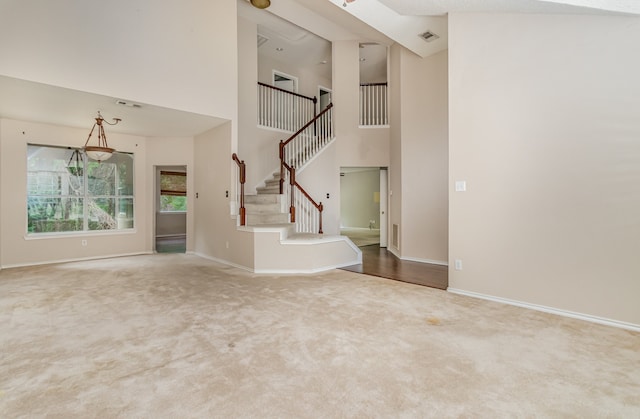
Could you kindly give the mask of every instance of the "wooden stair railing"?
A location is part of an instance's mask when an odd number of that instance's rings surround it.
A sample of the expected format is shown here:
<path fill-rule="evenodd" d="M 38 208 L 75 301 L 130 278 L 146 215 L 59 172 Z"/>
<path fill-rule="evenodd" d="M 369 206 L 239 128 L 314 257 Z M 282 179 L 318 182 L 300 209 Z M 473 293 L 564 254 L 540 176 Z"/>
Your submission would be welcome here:
<path fill-rule="evenodd" d="M 293 155 L 297 152 L 298 154 L 308 152 L 307 148 L 312 148 L 311 152 L 317 152 L 324 144 L 325 140 L 329 139 L 332 135 L 330 112 L 333 107 L 331 102 L 321 113 L 316 116 L 286 140 L 281 141 L 279 145 L 279 155 L 281 162 L 281 170 L 280 193 L 283 193 L 284 173 L 284 165 L 287 161 L 286 147 L 293 145 L 293 141 L 298 138 L 313 125 L 314 127 L 314 134 L 310 135 L 311 141 L 297 146 L 294 151 L 289 153 Z M 288 163 L 292 167 L 299 167 L 306 162 L 297 158 L 295 162 L 291 158 Z M 323 121 L 319 130 L 318 126 L 318 121 Z M 321 141 L 317 141 L 319 136 Z"/>
<path fill-rule="evenodd" d="M 316 152 L 325 145 L 327 141 L 332 135 L 330 112 L 333 106 L 332 102 L 323 111 L 308 122 L 294 134 L 285 141 L 281 141 L 279 146 L 280 168 L 280 194 L 285 193 L 284 184 L 288 174 L 290 201 L 290 221 L 296 224 L 296 192 L 298 190 L 300 198 L 304 197 L 318 212 L 318 234 L 323 234 L 322 221 L 323 206 L 322 202 L 317 203 L 301 185 L 296 180 L 296 168 L 295 163 L 302 165 Z M 313 134 L 310 133 L 306 136 L 312 140 L 297 145 L 291 153 L 294 154 L 293 158 L 287 160 L 287 146 L 292 144 L 295 139 L 300 137 L 307 130 L 313 126 Z M 305 156 L 300 157 L 301 153 Z"/>
<path fill-rule="evenodd" d="M 237 164 L 239 168 L 239 172 L 240 194 L 240 206 L 239 210 L 240 220 L 240 225 L 245 227 L 246 223 L 246 212 L 244 204 L 244 200 L 245 196 L 244 191 L 244 186 L 246 182 L 246 166 L 244 160 L 239 159 L 236 153 L 232 153 L 232 158 Z"/>

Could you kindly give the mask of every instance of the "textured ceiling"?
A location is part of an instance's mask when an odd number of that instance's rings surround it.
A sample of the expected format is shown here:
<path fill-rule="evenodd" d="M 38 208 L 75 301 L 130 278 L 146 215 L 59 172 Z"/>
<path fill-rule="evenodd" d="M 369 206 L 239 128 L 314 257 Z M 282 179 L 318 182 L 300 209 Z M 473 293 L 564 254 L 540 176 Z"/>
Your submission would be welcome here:
<path fill-rule="evenodd" d="M 640 15 L 640 0 L 634 0 L 357 0 L 347 3 L 343 0 L 324 0 L 324 3 L 330 3 L 335 7 L 343 10 L 374 28 L 391 39 L 422 57 L 434 54 L 448 48 L 447 14 L 457 12 L 526 13 L 553 14 L 623 14 Z M 428 30 L 438 35 L 439 39 L 427 43 L 417 35 Z"/>
<path fill-rule="evenodd" d="M 566 13 L 576 14 L 612 12 L 635 13 L 640 13 L 640 2 L 636 1 L 604 0 L 427 0 L 377 0 L 400 15 L 417 16 L 436 16 L 454 12 L 493 12 L 508 13 L 512 12 L 523 13 L 553 13 L 557 14 Z"/>

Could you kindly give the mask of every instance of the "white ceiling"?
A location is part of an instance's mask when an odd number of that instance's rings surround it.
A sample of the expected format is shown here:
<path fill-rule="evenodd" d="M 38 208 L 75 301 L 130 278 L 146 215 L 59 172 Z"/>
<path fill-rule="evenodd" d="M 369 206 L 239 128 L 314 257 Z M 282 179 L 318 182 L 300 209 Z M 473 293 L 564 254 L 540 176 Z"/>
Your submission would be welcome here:
<path fill-rule="evenodd" d="M 343 0 L 323 0 L 322 3 L 330 3 L 337 8 L 340 8 L 379 31 L 391 39 L 422 57 L 436 53 L 447 48 L 448 44 L 447 21 L 446 15 L 455 12 L 527 13 L 554 14 L 623 14 L 640 15 L 640 1 L 636 0 L 354 0 L 348 3 Z M 438 35 L 439 39 L 427 43 L 417 35 L 426 31 L 431 31 Z"/>
<path fill-rule="evenodd" d="M 536 13 L 564 13 L 579 14 L 588 13 L 619 12 L 636 14 L 640 12 L 640 2 L 633 0 L 515 0 L 432 0 L 428 1 L 422 0 L 377 0 L 400 15 L 421 16 L 434 16 L 443 15 L 454 12 L 463 12 Z"/>
<path fill-rule="evenodd" d="M 144 104 L 139 108 L 115 103 L 127 99 L 104 96 L 4 76 L 0 76 L 0 115 L 4 118 L 39 122 L 74 127 L 85 127 L 90 130 L 99 109 L 107 122 L 117 117 L 123 119 L 117 126 L 109 127 L 109 131 L 152 137 L 191 137 L 223 123 L 223 119 Z"/>
<path fill-rule="evenodd" d="M 279 41 L 288 43 L 280 57 L 302 60 L 308 65 L 318 66 L 321 61 L 327 60 L 323 71 L 331 72 L 330 41 L 341 40 L 355 40 L 366 45 L 371 43 L 389 46 L 395 41 L 423 57 L 447 48 L 447 14 L 451 12 L 498 12 L 624 14 L 640 15 L 640 1 L 636 0 L 354 0 L 343 8 L 344 0 L 274 0 L 268 10 L 258 10 L 248 5 L 245 0 L 238 0 L 240 15 L 246 14 L 259 24 L 259 30 L 270 38 L 263 53 L 273 53 Z M 117 126 L 109 127 L 110 131 L 153 137 L 158 136 L 191 137 L 225 122 L 218 118 L 144 104 L 139 108 L 116 104 L 117 100 L 129 100 L 76 91 L 8 77 L 0 76 L 0 117 L 49 123 L 89 129 L 98 109 L 108 121 L 115 117 L 123 119 Z M 416 35 L 428 29 L 441 37 L 429 44 Z M 365 45 L 366 64 L 374 66 L 376 60 L 370 57 Z"/>

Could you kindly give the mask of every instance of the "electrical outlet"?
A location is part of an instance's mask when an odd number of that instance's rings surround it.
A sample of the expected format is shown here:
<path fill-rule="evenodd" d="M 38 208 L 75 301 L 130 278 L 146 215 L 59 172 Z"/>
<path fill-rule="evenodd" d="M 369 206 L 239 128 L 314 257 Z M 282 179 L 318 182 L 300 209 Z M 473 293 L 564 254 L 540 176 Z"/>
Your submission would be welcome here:
<path fill-rule="evenodd" d="M 456 270 L 462 270 L 462 260 L 460 259 L 456 259 L 454 263 L 455 269 Z"/>
<path fill-rule="evenodd" d="M 226 248 L 229 249 L 229 243 L 227 240 L 226 244 Z"/>
<path fill-rule="evenodd" d="M 83 246 L 87 246 L 87 240 L 83 239 L 82 241 L 81 239 L 81 245 Z"/>

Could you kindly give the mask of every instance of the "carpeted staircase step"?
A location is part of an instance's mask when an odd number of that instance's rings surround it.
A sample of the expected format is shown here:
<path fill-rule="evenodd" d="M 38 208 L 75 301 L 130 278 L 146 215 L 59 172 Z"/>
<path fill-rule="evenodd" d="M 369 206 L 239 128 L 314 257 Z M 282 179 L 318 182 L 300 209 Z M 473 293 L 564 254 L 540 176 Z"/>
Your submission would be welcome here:
<path fill-rule="evenodd" d="M 265 194 L 280 194 L 280 172 L 278 171 L 272 173 L 272 178 L 265 181 L 265 186 L 261 186 L 256 188 L 258 194 L 262 195 Z"/>
<path fill-rule="evenodd" d="M 247 204 L 269 204 L 280 203 L 282 199 L 282 195 L 278 194 L 261 194 L 259 195 L 245 195 L 245 208 Z"/>
<path fill-rule="evenodd" d="M 276 186 L 265 186 L 256 188 L 257 193 L 261 195 L 268 194 L 280 194 L 280 191 L 279 184 L 274 185 Z"/>

